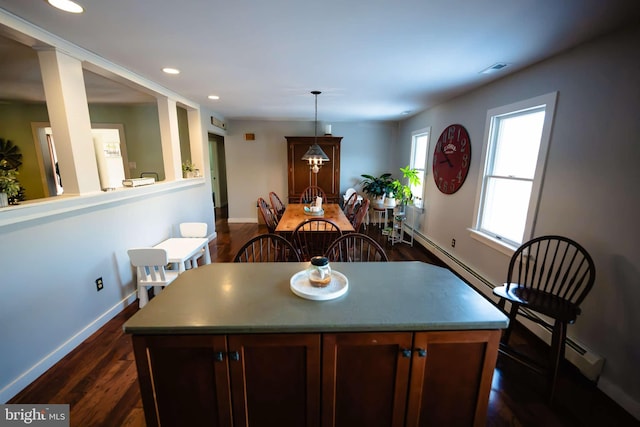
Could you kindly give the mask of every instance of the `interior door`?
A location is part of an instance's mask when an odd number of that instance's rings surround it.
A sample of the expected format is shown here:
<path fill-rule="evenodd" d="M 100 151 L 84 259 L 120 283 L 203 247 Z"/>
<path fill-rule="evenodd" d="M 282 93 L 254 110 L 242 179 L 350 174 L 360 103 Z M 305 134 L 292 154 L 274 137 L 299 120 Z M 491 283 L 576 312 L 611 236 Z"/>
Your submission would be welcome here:
<path fill-rule="evenodd" d="M 215 207 L 223 207 L 227 205 L 228 201 L 227 192 L 226 165 L 224 143 L 224 137 L 219 135 L 209 133 L 208 138 L 209 142 L 210 172 L 212 191 L 213 192 L 212 196 Z"/>

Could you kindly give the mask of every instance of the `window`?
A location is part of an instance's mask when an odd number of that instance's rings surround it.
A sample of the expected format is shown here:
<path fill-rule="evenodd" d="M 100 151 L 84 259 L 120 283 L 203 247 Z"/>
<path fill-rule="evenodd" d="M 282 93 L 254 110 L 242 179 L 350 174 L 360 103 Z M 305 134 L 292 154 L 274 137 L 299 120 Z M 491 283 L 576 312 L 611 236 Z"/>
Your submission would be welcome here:
<path fill-rule="evenodd" d="M 414 195 L 414 205 L 419 208 L 423 208 L 424 188 L 424 184 L 426 177 L 426 172 L 427 150 L 429 143 L 429 128 L 417 131 L 412 134 L 412 147 L 410 163 L 410 167 L 417 170 L 420 178 L 420 184 L 411 187 L 412 194 Z"/>
<path fill-rule="evenodd" d="M 552 93 L 518 103 L 493 109 L 488 111 L 485 134 L 485 145 L 483 151 L 484 166 L 481 171 L 479 192 L 475 218 L 475 232 L 482 237 L 488 237 L 493 241 L 497 241 L 510 248 L 516 248 L 532 236 L 550 136 L 557 94 Z"/>

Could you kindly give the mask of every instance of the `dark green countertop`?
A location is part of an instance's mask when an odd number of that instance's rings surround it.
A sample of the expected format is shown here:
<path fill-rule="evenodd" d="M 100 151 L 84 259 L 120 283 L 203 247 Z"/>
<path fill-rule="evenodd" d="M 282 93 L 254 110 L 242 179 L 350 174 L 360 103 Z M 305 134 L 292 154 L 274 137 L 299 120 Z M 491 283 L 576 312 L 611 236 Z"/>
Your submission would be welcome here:
<path fill-rule="evenodd" d="M 125 323 L 124 332 L 135 334 L 197 334 L 390 331 L 460 330 L 500 329 L 508 327 L 508 318 L 481 295 L 447 269 L 416 261 L 403 262 L 355 263 L 332 263 L 332 268 L 348 277 L 349 289 L 346 294 L 336 299 L 325 301 L 312 301 L 297 296 L 290 290 L 290 278 L 296 273 L 306 268 L 310 263 L 214 263 L 184 272 L 170 285 Z"/>

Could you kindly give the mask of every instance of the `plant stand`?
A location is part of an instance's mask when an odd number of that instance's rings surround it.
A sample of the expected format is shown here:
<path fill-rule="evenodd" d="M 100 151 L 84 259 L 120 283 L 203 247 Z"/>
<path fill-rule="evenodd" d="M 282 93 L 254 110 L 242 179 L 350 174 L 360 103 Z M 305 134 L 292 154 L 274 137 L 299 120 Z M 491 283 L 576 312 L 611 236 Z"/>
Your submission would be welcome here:
<path fill-rule="evenodd" d="M 389 229 L 388 240 L 393 245 L 396 243 L 406 243 L 413 247 L 413 234 L 415 226 L 415 218 L 416 216 L 415 209 L 411 208 L 407 208 L 407 206 L 401 205 L 394 208 L 393 215 L 393 226 Z"/>

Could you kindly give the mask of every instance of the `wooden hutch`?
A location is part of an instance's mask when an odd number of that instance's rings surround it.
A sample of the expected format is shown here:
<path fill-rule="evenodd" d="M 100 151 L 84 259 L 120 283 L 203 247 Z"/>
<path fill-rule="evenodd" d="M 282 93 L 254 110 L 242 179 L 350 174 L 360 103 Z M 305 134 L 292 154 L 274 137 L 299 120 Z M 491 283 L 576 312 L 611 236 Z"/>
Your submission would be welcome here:
<path fill-rule="evenodd" d="M 339 203 L 340 195 L 340 144 L 343 137 L 325 136 L 286 136 L 288 159 L 288 203 L 298 203 L 300 196 L 304 189 L 310 185 L 317 185 L 325 191 L 327 198 L 326 203 Z M 317 174 L 312 173 L 307 162 L 301 159 L 308 149 L 315 141 L 331 159 L 322 166 Z"/>

